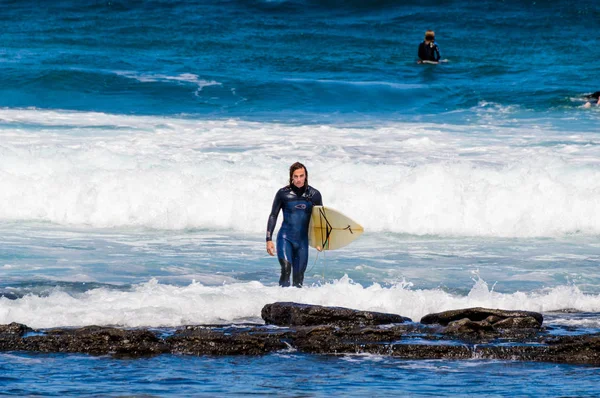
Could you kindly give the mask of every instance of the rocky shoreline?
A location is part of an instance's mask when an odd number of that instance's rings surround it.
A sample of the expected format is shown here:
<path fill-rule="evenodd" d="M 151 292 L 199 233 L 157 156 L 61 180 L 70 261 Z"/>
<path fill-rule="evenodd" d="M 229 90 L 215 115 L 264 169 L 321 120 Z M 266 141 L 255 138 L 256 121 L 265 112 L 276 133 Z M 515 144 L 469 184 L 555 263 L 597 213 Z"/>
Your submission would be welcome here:
<path fill-rule="evenodd" d="M 571 336 L 553 335 L 543 324 L 543 315 L 535 312 L 477 308 L 471 308 L 426 315 L 418 323 L 398 315 L 341 308 L 283 302 L 265 305 L 261 314 L 265 324 L 186 326 L 169 332 L 157 329 L 138 328 L 133 329 L 93 326 L 78 328 L 58 328 L 35 330 L 21 324 L 0 325 L 0 351 L 23 351 L 53 353 L 83 353 L 93 355 L 111 355 L 117 357 L 137 357 L 164 354 L 197 355 L 260 355 L 283 350 L 296 350 L 303 353 L 326 354 L 354 354 L 367 353 L 409 359 L 470 359 L 474 358 L 600 365 L 600 333 Z"/>

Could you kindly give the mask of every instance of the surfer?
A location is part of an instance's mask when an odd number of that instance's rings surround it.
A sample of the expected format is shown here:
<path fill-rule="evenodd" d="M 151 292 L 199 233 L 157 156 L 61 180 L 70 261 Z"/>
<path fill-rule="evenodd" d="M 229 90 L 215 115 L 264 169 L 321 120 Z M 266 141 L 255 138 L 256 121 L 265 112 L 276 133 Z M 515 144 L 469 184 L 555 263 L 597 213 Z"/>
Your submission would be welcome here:
<path fill-rule="evenodd" d="M 584 106 L 584 108 L 589 108 L 592 106 L 592 102 L 596 101 L 596 105 L 599 106 L 600 106 L 600 91 L 597 91 L 593 93 L 585 96 L 585 97 L 588 101 Z"/>
<path fill-rule="evenodd" d="M 593 100 L 591 99 L 598 100 L 600 99 L 600 91 L 597 91 L 591 94 L 585 96 L 589 100 Z"/>
<path fill-rule="evenodd" d="M 420 63 L 439 63 L 441 57 L 438 45 L 435 42 L 435 33 L 431 30 L 426 30 L 424 41 L 419 45 L 418 52 L 419 61 L 416 62 Z"/>
<path fill-rule="evenodd" d="M 275 249 L 272 237 L 280 210 L 283 210 L 283 221 L 277 236 L 277 256 L 281 267 L 280 286 L 290 286 L 290 276 L 293 270 L 293 286 L 302 288 L 304 276 L 308 261 L 308 231 L 313 205 L 322 205 L 322 197 L 318 190 L 308 185 L 308 173 L 306 168 L 302 163 L 296 162 L 289 168 L 289 185 L 282 188 L 276 193 L 267 225 L 266 240 L 266 248 L 269 255 L 274 256 Z"/>

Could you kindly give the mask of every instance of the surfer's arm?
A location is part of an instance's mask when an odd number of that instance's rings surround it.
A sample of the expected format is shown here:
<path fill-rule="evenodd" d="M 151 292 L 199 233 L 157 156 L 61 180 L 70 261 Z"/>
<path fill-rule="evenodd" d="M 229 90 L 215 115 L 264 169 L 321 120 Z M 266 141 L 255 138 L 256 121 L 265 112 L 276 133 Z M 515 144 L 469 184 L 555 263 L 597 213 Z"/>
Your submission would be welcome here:
<path fill-rule="evenodd" d="M 313 205 L 319 206 L 323 206 L 322 197 L 319 191 L 316 191 L 312 198 Z"/>
<path fill-rule="evenodd" d="M 282 207 L 283 203 L 280 197 L 280 191 L 275 196 L 273 203 L 271 212 L 268 219 L 266 237 L 266 241 L 272 241 L 272 237 L 277 221 L 278 215 Z"/>
<path fill-rule="evenodd" d="M 423 60 L 427 58 L 425 50 L 424 45 L 423 43 L 420 43 L 418 50 L 418 56 L 420 60 Z"/>
<path fill-rule="evenodd" d="M 280 191 L 278 191 L 274 199 L 270 216 L 269 217 L 267 225 L 266 240 L 266 249 L 269 255 L 274 256 L 275 252 L 274 244 L 272 240 L 272 236 L 277 222 L 278 215 L 283 205 L 283 201 L 281 199 Z"/>

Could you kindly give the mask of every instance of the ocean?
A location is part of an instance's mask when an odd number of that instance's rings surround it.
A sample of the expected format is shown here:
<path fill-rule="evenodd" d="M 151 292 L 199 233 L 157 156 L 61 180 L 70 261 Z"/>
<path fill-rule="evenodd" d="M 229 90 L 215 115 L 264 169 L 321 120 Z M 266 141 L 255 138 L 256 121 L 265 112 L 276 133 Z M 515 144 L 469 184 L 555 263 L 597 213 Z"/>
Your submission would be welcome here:
<path fill-rule="evenodd" d="M 0 87 L 0 324 L 19 322 L 36 329 L 93 325 L 173 329 L 185 325 L 261 322 L 260 311 L 265 304 L 286 301 L 395 313 L 417 320 L 430 313 L 476 306 L 541 312 L 556 334 L 600 333 L 600 106 L 585 107 L 584 95 L 600 90 L 599 4 L 595 1 L 454 1 L 214 0 L 60 1 L 6 0 L 1 2 Z M 371 355 L 308 355 L 291 350 L 257 357 L 201 357 L 166 355 L 138 359 L 16 352 L 0 352 L 0 394 L 23 396 L 157 396 L 272 395 L 295 396 L 595 396 L 600 378 L 599 367 L 480 359 L 415 361 Z M 289 166 L 299 160 L 307 166 L 310 184 L 321 191 L 324 203 L 347 214 L 365 226 L 365 234 L 344 249 L 317 254 L 312 248 L 303 289 L 278 287 L 279 263 L 265 251 L 265 228 L 275 192 L 287 183 Z M 417 48 L 427 29 L 434 29 L 444 62 L 438 65 L 417 65 Z"/>

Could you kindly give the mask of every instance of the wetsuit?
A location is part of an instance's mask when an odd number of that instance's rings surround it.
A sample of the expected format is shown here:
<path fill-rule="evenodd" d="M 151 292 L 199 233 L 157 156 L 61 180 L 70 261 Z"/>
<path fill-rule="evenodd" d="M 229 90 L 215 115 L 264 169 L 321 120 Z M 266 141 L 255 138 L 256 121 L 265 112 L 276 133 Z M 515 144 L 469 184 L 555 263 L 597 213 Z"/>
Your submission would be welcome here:
<path fill-rule="evenodd" d="M 428 61 L 439 62 L 441 57 L 438 45 L 434 42 L 432 40 L 429 44 L 424 41 L 419 45 L 418 53 L 418 57 L 423 61 Z"/>
<path fill-rule="evenodd" d="M 276 194 L 274 199 L 271 213 L 268 220 L 266 240 L 271 242 L 273 233 L 278 217 L 279 211 L 283 209 L 283 222 L 277 236 L 277 254 L 281 269 L 280 286 L 290 286 L 290 275 L 293 269 L 293 286 L 302 287 L 304 276 L 308 261 L 308 227 L 314 205 L 322 205 L 322 198 L 320 192 L 311 186 L 306 186 L 298 188 L 292 184 L 280 189 Z"/>

